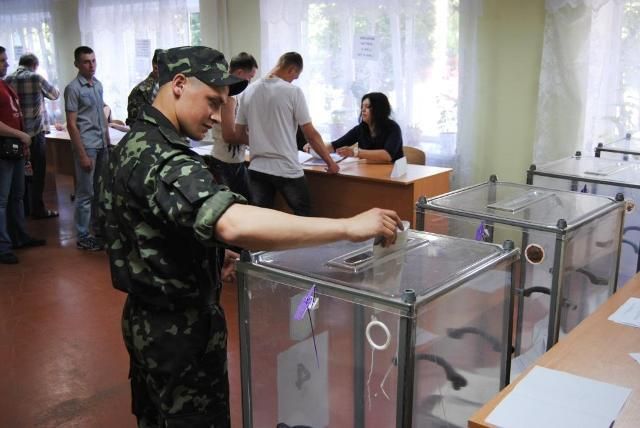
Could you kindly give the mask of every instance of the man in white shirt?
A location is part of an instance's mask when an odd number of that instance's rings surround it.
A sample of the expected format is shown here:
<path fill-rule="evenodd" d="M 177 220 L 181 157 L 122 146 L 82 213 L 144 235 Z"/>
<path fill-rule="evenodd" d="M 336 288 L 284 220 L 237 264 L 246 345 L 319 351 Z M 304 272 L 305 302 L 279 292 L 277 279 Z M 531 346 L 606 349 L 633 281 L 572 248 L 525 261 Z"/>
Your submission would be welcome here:
<path fill-rule="evenodd" d="M 251 161 L 249 171 L 252 203 L 261 207 L 272 208 L 276 192 L 280 192 L 295 215 L 311 216 L 310 196 L 303 169 L 298 159 L 296 136 L 297 127 L 300 126 L 306 138 L 311 146 L 327 164 L 327 172 L 336 174 L 340 169 L 332 159 L 320 135 L 312 124 L 305 98 L 302 90 L 291 83 L 298 78 L 303 69 L 303 59 L 299 53 L 289 52 L 281 56 L 276 66 L 268 76 L 252 84 L 241 94 L 239 102 L 240 106 L 236 119 L 235 135 L 250 143 Z"/>

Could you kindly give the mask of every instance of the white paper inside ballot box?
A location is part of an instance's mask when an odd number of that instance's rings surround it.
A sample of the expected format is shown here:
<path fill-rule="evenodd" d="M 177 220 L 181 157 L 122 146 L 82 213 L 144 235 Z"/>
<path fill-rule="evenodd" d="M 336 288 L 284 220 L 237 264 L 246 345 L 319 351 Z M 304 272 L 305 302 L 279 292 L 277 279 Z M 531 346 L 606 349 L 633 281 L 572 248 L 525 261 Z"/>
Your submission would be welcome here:
<path fill-rule="evenodd" d="M 318 355 L 319 367 L 316 358 L 312 336 L 298 343 L 278 355 L 277 362 L 278 422 L 292 426 L 296 425 L 311 426 L 315 428 L 327 427 L 329 423 L 328 368 L 328 332 L 318 333 L 315 337 Z"/>

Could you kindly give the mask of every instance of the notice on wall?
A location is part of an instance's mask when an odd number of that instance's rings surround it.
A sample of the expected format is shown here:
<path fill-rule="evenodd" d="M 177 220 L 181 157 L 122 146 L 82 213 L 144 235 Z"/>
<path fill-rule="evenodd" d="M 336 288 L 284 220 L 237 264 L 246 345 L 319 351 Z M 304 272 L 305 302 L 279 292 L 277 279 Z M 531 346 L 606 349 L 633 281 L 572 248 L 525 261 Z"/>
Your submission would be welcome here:
<path fill-rule="evenodd" d="M 354 59 L 377 60 L 379 53 L 376 36 L 372 35 L 356 35 L 354 41 L 354 47 L 353 51 Z"/>

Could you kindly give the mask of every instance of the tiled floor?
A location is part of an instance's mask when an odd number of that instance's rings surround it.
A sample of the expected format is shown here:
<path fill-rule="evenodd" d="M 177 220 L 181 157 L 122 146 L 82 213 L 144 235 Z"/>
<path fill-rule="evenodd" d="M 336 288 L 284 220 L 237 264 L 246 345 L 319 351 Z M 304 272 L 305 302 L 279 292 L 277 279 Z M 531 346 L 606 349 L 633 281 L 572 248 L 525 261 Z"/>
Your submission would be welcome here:
<path fill-rule="evenodd" d="M 130 394 L 127 376 L 128 358 L 120 334 L 120 315 L 125 295 L 112 288 L 106 253 L 88 253 L 76 249 L 73 234 L 73 211 L 69 196 L 71 189 L 71 177 L 56 175 L 57 190 L 49 174 L 46 198 L 49 207 L 60 210 L 60 218 L 28 222 L 31 236 L 48 238 L 48 246 L 17 251 L 20 263 L 16 265 L 0 265 L 0 427 L 135 427 L 135 420 L 130 413 Z M 229 328 L 229 368 L 231 378 L 233 427 L 240 427 L 239 364 L 237 313 L 235 285 L 226 285 L 223 297 Z"/>

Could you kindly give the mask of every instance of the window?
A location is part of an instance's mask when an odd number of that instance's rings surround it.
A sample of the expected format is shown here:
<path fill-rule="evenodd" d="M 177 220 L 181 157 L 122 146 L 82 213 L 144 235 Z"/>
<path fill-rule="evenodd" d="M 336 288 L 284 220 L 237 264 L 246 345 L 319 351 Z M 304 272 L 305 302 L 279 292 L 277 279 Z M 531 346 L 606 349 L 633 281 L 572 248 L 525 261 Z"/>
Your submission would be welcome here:
<path fill-rule="evenodd" d="M 51 29 L 51 16 L 48 3 L 41 1 L 30 1 L 26 0 L 18 1 L 11 0 L 3 4 L 3 9 L 0 18 L 0 45 L 6 48 L 10 67 L 8 74 L 12 73 L 17 67 L 21 56 L 28 53 L 33 53 L 38 57 L 39 61 L 38 73 L 45 77 L 54 86 L 59 87 L 55 59 L 55 51 Z M 45 106 L 50 116 L 61 115 L 59 101 L 53 101 L 45 100 Z"/>
<path fill-rule="evenodd" d="M 176 47 L 200 42 L 199 1 L 194 0 L 79 0 L 79 19 L 83 44 L 90 46 L 96 53 L 97 67 L 96 76 L 103 84 L 105 102 L 112 108 L 112 118 L 123 120 L 127 117 L 127 99 L 132 88 L 146 77 L 151 71 L 151 60 L 155 49 Z"/>
<path fill-rule="evenodd" d="M 274 66 L 278 56 L 288 50 L 297 50 L 304 56 L 305 67 L 298 84 L 304 89 L 314 123 L 326 141 L 338 138 L 358 122 L 361 96 L 369 92 L 384 92 L 389 98 L 394 112 L 393 117 L 402 127 L 404 144 L 422 147 L 427 151 L 430 164 L 450 164 L 456 150 L 456 136 L 458 124 L 458 0 L 440 0 L 388 1 L 367 2 L 365 8 L 361 2 L 344 0 L 324 1 L 304 1 L 297 7 L 280 6 L 281 0 L 261 0 L 268 40 L 263 40 L 263 61 L 265 69 Z M 281 16 L 273 11 L 282 10 Z"/>

